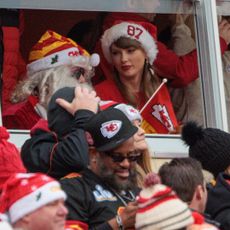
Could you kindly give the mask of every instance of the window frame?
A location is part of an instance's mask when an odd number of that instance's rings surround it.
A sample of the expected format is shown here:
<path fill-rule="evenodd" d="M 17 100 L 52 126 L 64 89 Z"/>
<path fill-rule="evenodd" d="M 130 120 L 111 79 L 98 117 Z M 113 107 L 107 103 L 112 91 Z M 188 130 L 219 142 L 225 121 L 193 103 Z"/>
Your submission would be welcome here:
<path fill-rule="evenodd" d="M 199 65 L 202 84 L 204 102 L 206 126 L 222 129 L 228 131 L 226 106 L 225 102 L 223 76 L 221 58 L 217 21 L 216 4 L 215 0 L 206 1 L 204 0 L 193 0 L 193 10 L 195 15 L 196 33 Z M 39 0 L 41 1 L 33 0 L 0 0 L 0 8 L 23 9 L 71 10 L 90 11 L 112 11 L 135 12 L 142 12 L 151 13 L 154 11 L 147 5 L 155 0 L 142 0 L 142 5 L 140 5 L 140 0 L 117 0 L 115 4 L 112 2 L 116 0 L 66 0 Z M 170 135 L 148 134 L 146 136 L 152 156 L 162 158 L 185 157 L 188 155 L 188 149 L 183 144 L 180 138 L 180 135 Z M 180 3 L 184 0 L 160 0 L 161 5 L 158 10 L 153 12 L 160 13 L 176 13 Z M 10 140 L 20 148 L 26 139 L 29 138 L 29 130 L 9 130 L 11 134 Z"/>

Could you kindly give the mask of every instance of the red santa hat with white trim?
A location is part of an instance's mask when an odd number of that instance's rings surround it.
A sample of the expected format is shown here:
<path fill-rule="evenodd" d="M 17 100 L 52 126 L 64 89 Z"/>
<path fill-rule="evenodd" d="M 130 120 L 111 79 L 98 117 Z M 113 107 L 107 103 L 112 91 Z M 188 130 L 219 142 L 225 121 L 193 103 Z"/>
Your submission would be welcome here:
<path fill-rule="evenodd" d="M 152 65 L 155 59 L 158 52 L 156 41 L 156 36 L 157 30 L 155 26 L 150 23 L 146 22 L 128 21 L 115 21 L 113 26 L 106 30 L 103 35 L 101 39 L 102 50 L 105 57 L 109 63 L 111 63 L 111 59 L 110 48 L 113 43 L 119 39 L 119 38 L 124 37 L 136 40 L 136 41 L 140 42 L 141 45 L 146 53 L 149 60 L 149 63 Z"/>
<path fill-rule="evenodd" d="M 61 199 L 66 199 L 66 194 L 61 188 L 59 182 L 44 174 L 40 173 L 16 173 L 7 180 L 3 187 L 0 199 L 0 212 L 8 215 L 9 220 L 11 224 L 13 224 L 20 219 L 26 215 L 51 202 Z"/>
<path fill-rule="evenodd" d="M 63 36 L 53 31 L 49 30 L 44 33 L 40 39 L 33 47 L 29 55 L 29 63 L 27 66 L 27 70 L 29 74 L 33 74 L 35 72 L 63 65 L 71 65 L 78 66 L 84 68 L 91 69 L 99 64 L 100 60 L 99 55 L 95 53 L 91 55 L 83 48 L 71 39 Z"/>

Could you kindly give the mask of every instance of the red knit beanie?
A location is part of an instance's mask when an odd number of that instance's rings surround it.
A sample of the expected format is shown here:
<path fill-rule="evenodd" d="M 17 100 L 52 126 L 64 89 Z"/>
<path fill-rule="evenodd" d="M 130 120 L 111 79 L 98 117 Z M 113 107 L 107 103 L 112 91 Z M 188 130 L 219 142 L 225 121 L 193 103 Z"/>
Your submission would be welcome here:
<path fill-rule="evenodd" d="M 6 129 L 7 128 L 1 127 L 0 128 L 0 190 L 1 192 L 4 183 L 11 175 L 18 172 L 22 172 L 22 173 L 26 172 L 26 170 L 21 160 L 19 151 L 15 145 L 7 141 L 9 138 L 9 134 Z"/>

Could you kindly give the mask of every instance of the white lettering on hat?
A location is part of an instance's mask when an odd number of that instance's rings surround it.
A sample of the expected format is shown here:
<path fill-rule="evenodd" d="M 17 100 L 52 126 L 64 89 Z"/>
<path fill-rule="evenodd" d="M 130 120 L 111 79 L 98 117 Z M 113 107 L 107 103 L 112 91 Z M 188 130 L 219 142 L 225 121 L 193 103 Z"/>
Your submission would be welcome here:
<path fill-rule="evenodd" d="M 119 131 L 122 125 L 122 122 L 119 120 L 111 120 L 113 121 L 109 121 L 102 124 L 100 129 L 103 136 L 109 138 L 109 139 L 116 135 Z"/>

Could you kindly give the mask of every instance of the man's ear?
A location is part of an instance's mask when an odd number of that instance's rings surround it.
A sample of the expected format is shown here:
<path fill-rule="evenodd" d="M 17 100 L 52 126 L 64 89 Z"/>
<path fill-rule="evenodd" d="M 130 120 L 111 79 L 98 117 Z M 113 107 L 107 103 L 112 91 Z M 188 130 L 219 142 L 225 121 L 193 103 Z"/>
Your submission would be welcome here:
<path fill-rule="evenodd" d="M 89 147 L 89 154 L 90 162 L 95 163 L 96 163 L 99 157 L 100 157 L 100 153 L 94 148 L 96 147 Z"/>
<path fill-rule="evenodd" d="M 89 164 L 90 168 L 93 172 L 97 172 L 98 160 L 99 158 L 100 160 L 99 156 L 100 156 L 99 152 L 94 148 L 96 147 L 90 147 L 89 150 L 89 156 L 90 162 Z"/>
<path fill-rule="evenodd" d="M 194 193 L 196 200 L 202 200 L 204 196 L 205 190 L 204 192 L 204 187 L 202 185 L 198 185 L 195 190 L 195 193 Z"/>
<path fill-rule="evenodd" d="M 228 166 L 225 171 L 225 173 L 229 174 L 230 176 L 230 166 Z"/>

